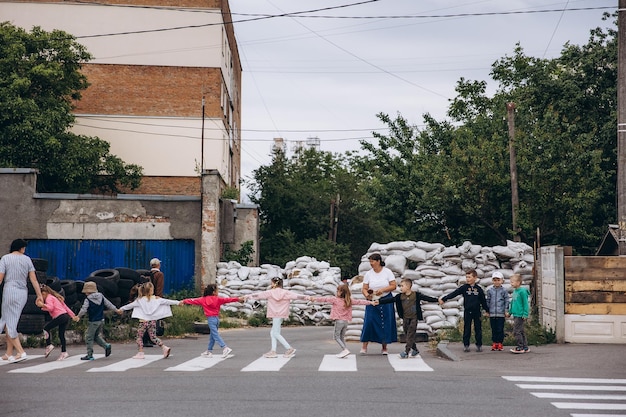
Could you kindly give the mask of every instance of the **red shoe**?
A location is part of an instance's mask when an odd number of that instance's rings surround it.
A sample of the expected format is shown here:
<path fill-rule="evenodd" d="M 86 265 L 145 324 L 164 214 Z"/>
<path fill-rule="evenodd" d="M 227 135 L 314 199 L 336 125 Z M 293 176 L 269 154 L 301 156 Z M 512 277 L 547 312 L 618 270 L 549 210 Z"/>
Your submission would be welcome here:
<path fill-rule="evenodd" d="M 498 343 L 494 343 L 496 342 L 492 343 L 491 351 L 495 351 L 498 350 Z"/>
<path fill-rule="evenodd" d="M 497 349 L 500 351 L 503 351 L 503 345 L 502 343 L 498 343 Z"/>

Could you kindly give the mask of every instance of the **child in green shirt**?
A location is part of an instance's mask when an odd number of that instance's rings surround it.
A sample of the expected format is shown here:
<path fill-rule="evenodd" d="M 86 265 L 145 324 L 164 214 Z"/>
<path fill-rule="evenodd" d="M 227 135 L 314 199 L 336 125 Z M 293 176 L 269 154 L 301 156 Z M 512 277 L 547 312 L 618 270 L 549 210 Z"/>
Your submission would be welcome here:
<path fill-rule="evenodd" d="M 526 320 L 529 316 L 529 292 L 527 288 L 521 287 L 522 279 L 519 274 L 513 274 L 510 279 L 510 284 L 514 289 L 511 300 L 509 310 L 509 316 L 513 316 L 514 322 L 513 331 L 517 346 L 509 351 L 516 354 L 529 352 L 524 326 Z"/>

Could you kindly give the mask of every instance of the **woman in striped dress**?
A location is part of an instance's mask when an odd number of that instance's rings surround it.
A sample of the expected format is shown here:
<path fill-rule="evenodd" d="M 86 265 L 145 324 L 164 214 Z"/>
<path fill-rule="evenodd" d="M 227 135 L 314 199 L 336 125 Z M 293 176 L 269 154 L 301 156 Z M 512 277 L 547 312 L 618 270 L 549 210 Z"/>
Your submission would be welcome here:
<path fill-rule="evenodd" d="M 22 239 L 16 239 L 11 244 L 10 253 L 0 258 L 0 283 L 4 282 L 0 315 L 0 333 L 7 332 L 7 352 L 0 359 L 15 362 L 24 361 L 27 355 L 21 345 L 17 330 L 17 325 L 23 309 L 26 304 L 28 296 L 27 280 L 29 279 L 37 295 L 37 301 L 43 301 L 39 284 L 36 277 L 35 270 L 32 260 L 25 253 L 27 242 Z M 12 356 L 15 348 L 16 355 Z"/>

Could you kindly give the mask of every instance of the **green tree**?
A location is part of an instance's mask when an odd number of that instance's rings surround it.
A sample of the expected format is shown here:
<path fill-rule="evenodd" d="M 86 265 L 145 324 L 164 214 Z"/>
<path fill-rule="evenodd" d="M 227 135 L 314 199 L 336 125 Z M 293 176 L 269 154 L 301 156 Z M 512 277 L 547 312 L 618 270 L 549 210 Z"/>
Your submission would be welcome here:
<path fill-rule="evenodd" d="M 360 259 L 373 240 L 387 241 L 389 236 L 378 220 L 377 208 L 364 193 L 359 183 L 359 176 L 351 172 L 344 157 L 310 149 L 299 151 L 290 159 L 281 151 L 275 151 L 271 165 L 258 167 L 249 186 L 252 191 L 251 200 L 260 206 L 260 257 L 262 262 L 284 265 L 288 261 L 304 255 L 315 257 L 342 268 L 342 273 L 348 276 L 355 273 Z M 338 195 L 340 199 L 336 242 L 329 241 L 331 201 L 336 200 Z"/>
<path fill-rule="evenodd" d="M 29 33 L 4 21 L 0 26 L 0 167 L 36 168 L 40 171 L 38 187 L 40 191 L 71 192 L 82 193 L 97 190 L 105 192 L 118 192 L 120 186 L 135 188 L 140 184 L 142 169 L 136 165 L 126 164 L 119 158 L 109 153 L 109 144 L 95 137 L 85 137 L 68 132 L 74 121 L 72 102 L 81 98 L 80 92 L 88 86 L 87 78 L 80 72 L 82 63 L 87 62 L 92 56 L 71 35 L 57 30 L 47 32 L 36 26 Z"/>
<path fill-rule="evenodd" d="M 496 93 L 491 97 L 486 94 L 486 82 L 461 79 L 456 85 L 457 97 L 451 102 L 448 113 L 449 121 L 439 122 L 425 114 L 426 127 L 419 131 L 400 116 L 393 120 L 384 114 L 378 115 L 390 128 L 389 136 L 377 135 L 378 143 L 361 143 L 366 156 L 356 160 L 356 167 L 371 178 L 364 185 L 380 206 L 386 222 L 404 233 L 398 233 L 397 238 L 445 241 L 455 244 L 467 239 L 484 244 L 498 244 L 512 238 L 508 133 L 506 122 L 506 103 L 512 101 L 517 106 L 515 135 L 520 201 L 519 227 L 526 241 L 532 237 L 536 228 L 541 230 L 543 244 L 552 243 L 574 246 L 579 253 L 589 253 L 598 244 L 607 224 L 615 219 L 615 153 L 617 41 L 616 30 L 592 30 L 589 42 L 583 46 L 565 45 L 559 58 L 539 59 L 525 56 L 519 44 L 511 57 L 505 57 L 492 64 L 492 78 L 499 83 Z"/>

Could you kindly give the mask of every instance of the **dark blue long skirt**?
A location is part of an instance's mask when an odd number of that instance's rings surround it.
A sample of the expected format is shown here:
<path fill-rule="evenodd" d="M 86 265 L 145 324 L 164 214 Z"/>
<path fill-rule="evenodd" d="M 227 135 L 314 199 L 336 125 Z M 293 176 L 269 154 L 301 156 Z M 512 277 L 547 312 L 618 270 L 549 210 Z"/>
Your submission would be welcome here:
<path fill-rule="evenodd" d="M 376 306 L 367 305 L 365 311 L 364 319 L 360 341 L 363 342 L 373 342 L 385 344 L 397 342 L 397 329 L 396 325 L 394 303 L 389 303 Z M 380 299 L 385 299 L 394 297 L 390 293 Z"/>

